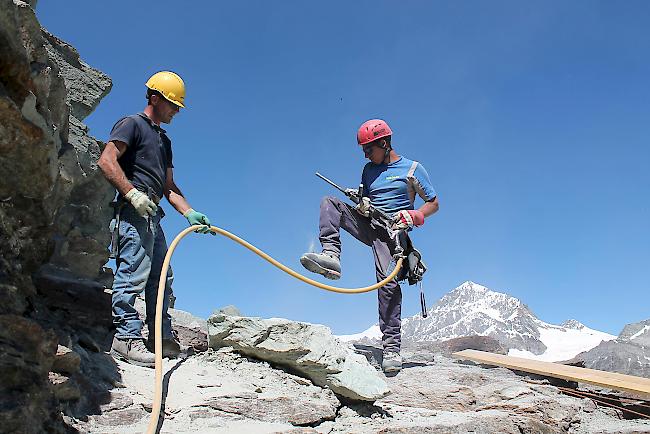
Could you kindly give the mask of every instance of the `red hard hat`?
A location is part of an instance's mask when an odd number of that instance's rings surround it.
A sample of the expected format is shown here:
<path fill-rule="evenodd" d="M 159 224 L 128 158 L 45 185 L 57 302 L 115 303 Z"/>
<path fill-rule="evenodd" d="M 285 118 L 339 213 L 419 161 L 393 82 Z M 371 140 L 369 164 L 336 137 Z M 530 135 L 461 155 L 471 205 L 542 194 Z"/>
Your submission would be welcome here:
<path fill-rule="evenodd" d="M 387 123 L 383 120 L 379 119 L 373 119 L 367 121 L 363 123 L 359 129 L 357 134 L 357 138 L 358 144 L 362 146 L 367 144 L 373 141 L 387 136 L 391 136 L 392 132 L 390 128 Z"/>

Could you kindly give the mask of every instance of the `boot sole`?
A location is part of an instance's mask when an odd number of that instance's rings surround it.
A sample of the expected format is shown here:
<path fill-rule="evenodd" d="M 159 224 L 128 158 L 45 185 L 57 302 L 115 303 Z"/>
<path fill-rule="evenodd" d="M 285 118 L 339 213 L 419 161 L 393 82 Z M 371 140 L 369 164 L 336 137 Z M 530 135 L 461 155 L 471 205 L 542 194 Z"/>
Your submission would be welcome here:
<path fill-rule="evenodd" d="M 381 368 L 384 373 L 395 373 L 400 372 L 402 368 L 400 367 L 389 367 L 385 368 Z"/>
<path fill-rule="evenodd" d="M 113 357 L 122 361 L 136 366 L 150 368 L 154 368 L 155 366 L 155 361 L 151 363 L 136 361 L 137 360 L 130 359 L 122 354 L 112 349 L 111 349 L 110 353 L 112 357 Z"/>
<path fill-rule="evenodd" d="M 327 278 L 331 280 L 338 280 L 342 274 L 333 270 L 326 269 L 316 262 L 306 257 L 301 257 L 300 260 L 301 264 L 309 271 L 318 274 L 322 275 Z"/>

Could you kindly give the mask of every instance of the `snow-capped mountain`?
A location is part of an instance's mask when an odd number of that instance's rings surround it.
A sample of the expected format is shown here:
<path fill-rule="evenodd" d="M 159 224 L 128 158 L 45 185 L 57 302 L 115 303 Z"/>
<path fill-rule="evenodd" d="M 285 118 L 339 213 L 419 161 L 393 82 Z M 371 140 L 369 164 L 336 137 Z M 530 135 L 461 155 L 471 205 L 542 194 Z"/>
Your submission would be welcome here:
<path fill-rule="evenodd" d="M 493 291 L 481 285 L 468 281 L 443 296 L 428 312 L 428 318 L 422 318 L 420 314 L 402 320 L 402 342 L 441 341 L 464 336 L 478 335 L 489 336 L 501 342 L 509 351 L 509 355 L 552 361 L 567 360 L 582 352 L 597 346 L 602 341 L 612 340 L 616 336 L 590 329 L 576 320 L 569 320 L 559 326 L 547 323 L 536 318 L 529 308 L 519 300 L 506 294 Z M 381 338 L 378 325 L 374 325 L 364 332 L 358 334 L 339 337 L 348 341 L 376 340 Z"/>
<path fill-rule="evenodd" d="M 650 319 L 641 322 L 629 324 L 624 327 L 623 331 L 619 334 L 618 340 L 630 342 L 634 344 L 639 346 L 650 347 Z"/>
<path fill-rule="evenodd" d="M 650 378 L 650 319 L 643 321 L 626 325 L 623 330 L 616 339 L 604 342 L 586 352 L 580 354 L 575 357 L 575 361 L 582 361 L 587 368 L 616 372 Z"/>

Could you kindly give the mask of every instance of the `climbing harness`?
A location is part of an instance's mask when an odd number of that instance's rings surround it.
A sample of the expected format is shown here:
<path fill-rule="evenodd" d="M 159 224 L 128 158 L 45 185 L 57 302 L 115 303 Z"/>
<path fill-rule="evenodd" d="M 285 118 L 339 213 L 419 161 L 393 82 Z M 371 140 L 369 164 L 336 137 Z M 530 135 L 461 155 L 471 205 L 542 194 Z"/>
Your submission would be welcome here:
<path fill-rule="evenodd" d="M 158 288 L 156 304 L 154 344 L 155 358 L 155 382 L 154 399 L 150 421 L 146 433 L 151 434 L 156 432 L 159 419 L 162 401 L 162 312 L 167 273 L 173 252 L 182 238 L 192 232 L 205 227 L 204 225 L 193 225 L 180 232 L 171 243 L 163 262 Z M 356 288 L 341 288 L 321 283 L 298 273 L 279 262 L 261 250 L 246 241 L 227 231 L 215 226 L 209 226 L 210 231 L 225 236 L 247 248 L 288 274 L 304 282 L 322 289 L 338 293 L 350 294 L 365 293 L 380 288 L 396 278 L 402 267 L 404 257 L 399 257 L 392 272 L 383 280 L 373 285 Z"/>

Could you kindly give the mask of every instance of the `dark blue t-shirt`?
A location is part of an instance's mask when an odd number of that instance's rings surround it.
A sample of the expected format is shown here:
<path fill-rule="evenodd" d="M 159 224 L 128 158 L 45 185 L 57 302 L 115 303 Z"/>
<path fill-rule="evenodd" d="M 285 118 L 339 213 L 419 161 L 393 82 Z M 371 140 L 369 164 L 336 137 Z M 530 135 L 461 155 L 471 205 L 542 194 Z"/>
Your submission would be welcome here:
<path fill-rule="evenodd" d="M 387 164 L 375 164 L 370 162 L 365 165 L 362 174 L 362 183 L 364 187 L 363 196 L 369 197 L 372 205 L 387 213 L 392 214 L 401 210 L 410 210 L 414 209 L 415 194 L 419 195 L 424 201 L 432 201 L 436 196 L 436 192 L 431 183 L 427 172 L 421 164 L 401 156 L 397 161 Z"/>
<path fill-rule="evenodd" d="M 120 119 L 115 125 L 110 134 L 109 141 L 120 141 L 127 144 L 127 149 L 118 161 L 126 176 L 135 188 L 147 194 L 149 186 L 158 197 L 162 198 L 166 182 L 167 168 L 173 168 L 171 142 L 164 130 L 154 123 L 143 112 Z"/>

